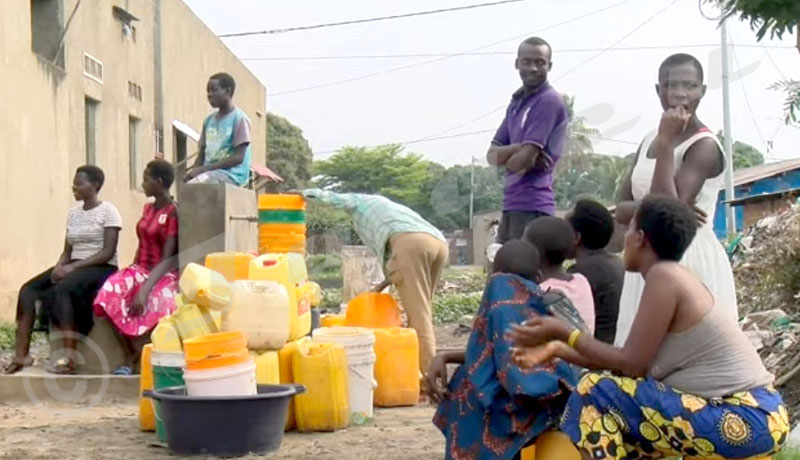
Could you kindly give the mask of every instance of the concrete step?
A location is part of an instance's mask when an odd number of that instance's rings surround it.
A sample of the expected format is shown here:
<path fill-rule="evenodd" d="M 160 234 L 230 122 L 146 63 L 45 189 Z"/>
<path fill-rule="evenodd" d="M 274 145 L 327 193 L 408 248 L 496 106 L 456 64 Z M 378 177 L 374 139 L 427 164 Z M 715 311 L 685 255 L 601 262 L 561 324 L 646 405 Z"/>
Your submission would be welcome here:
<path fill-rule="evenodd" d="M 49 373 L 40 368 L 28 368 L 14 375 L 0 375 L 0 403 L 11 403 L 53 405 L 91 405 L 134 402 L 139 398 L 139 376 L 87 375 L 58 375 Z"/>

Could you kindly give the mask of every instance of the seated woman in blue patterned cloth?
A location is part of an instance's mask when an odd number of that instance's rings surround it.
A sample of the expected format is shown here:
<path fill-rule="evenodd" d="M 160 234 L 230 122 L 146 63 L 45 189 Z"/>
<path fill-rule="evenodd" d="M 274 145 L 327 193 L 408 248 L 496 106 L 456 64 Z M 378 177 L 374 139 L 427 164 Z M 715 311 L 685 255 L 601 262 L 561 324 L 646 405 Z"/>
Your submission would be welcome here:
<path fill-rule="evenodd" d="M 565 362 L 550 362 L 532 369 L 520 369 L 512 360 L 511 343 L 504 339 L 504 334 L 512 325 L 540 316 L 557 315 L 577 328 L 586 328 L 575 309 L 560 293 L 543 293 L 536 282 L 540 275 L 538 249 L 527 242 L 512 239 L 498 251 L 494 265 L 494 273 L 488 281 L 466 350 L 442 352 L 434 360 L 427 380 L 431 395 L 439 404 L 434 421 L 446 437 L 446 459 L 507 460 L 518 458 L 520 451 L 542 433 L 557 426 L 567 399 L 577 380 L 575 370 Z M 458 362 L 462 364 L 448 385 L 446 375 L 447 362 Z"/>
<path fill-rule="evenodd" d="M 559 319 L 540 316 L 514 328 L 508 335 L 515 344 L 514 361 L 535 372 L 544 363 L 565 361 L 600 371 L 585 374 L 569 399 L 560 429 L 568 435 L 586 459 L 629 460 L 684 456 L 688 457 L 738 459 L 771 455 L 781 448 L 789 431 L 788 416 L 780 394 L 772 387 L 773 377 L 764 367 L 756 351 L 736 323 L 726 315 L 726 306 L 719 304 L 709 290 L 693 272 L 678 263 L 694 237 L 697 226 L 692 208 L 674 198 L 651 196 L 642 201 L 625 238 L 625 264 L 628 271 L 641 273 L 645 280 L 644 293 L 630 334 L 624 347 L 620 348 L 599 341 Z"/>

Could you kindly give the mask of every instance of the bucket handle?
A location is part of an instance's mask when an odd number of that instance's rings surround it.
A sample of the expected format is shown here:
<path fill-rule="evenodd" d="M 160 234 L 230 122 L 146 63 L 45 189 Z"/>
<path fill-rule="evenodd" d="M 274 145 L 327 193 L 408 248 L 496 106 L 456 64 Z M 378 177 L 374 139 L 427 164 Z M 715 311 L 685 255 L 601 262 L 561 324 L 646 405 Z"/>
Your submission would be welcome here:
<path fill-rule="evenodd" d="M 372 388 L 373 389 L 377 388 L 378 384 L 376 380 L 372 377 L 367 377 L 357 370 L 351 367 L 349 367 L 349 371 L 354 373 L 356 376 L 369 383 Z"/>
<path fill-rule="evenodd" d="M 240 355 L 242 353 L 213 353 L 211 354 L 207 354 L 201 358 L 197 359 L 190 360 L 186 360 L 186 364 L 192 363 L 192 364 L 201 362 L 210 359 L 221 358 L 232 357 Z"/>

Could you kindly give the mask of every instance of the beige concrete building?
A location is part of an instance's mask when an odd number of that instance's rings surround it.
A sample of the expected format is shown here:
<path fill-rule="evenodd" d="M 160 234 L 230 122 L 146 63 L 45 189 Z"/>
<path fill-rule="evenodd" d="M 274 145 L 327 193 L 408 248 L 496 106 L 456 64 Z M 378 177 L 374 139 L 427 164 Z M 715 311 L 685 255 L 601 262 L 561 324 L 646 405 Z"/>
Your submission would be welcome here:
<path fill-rule="evenodd" d="M 137 241 L 134 228 L 146 199 L 139 189 L 143 168 L 158 150 L 174 162 L 194 153 L 197 146 L 184 135 L 187 126 L 199 131 L 203 119 L 210 111 L 204 92 L 208 76 L 221 70 L 230 73 L 237 80 L 236 104 L 248 113 L 252 122 L 253 163 L 266 163 L 265 88 L 181 0 L 1 0 L 0 9 L 0 96 L 5 110 L 0 111 L 0 175 L 0 213 L 4 221 L 0 236 L 0 320 L 13 320 L 17 290 L 23 282 L 54 264 L 63 246 L 66 214 L 74 203 L 70 188 L 75 168 L 90 162 L 104 169 L 107 181 L 100 197 L 117 205 L 124 219 L 119 248 L 121 265 L 132 263 Z"/>

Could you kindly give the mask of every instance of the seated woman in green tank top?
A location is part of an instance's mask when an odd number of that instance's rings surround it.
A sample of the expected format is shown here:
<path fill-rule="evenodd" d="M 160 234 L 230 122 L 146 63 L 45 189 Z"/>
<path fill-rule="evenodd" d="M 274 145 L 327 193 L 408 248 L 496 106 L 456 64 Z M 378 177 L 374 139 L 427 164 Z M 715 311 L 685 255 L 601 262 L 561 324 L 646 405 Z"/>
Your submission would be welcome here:
<path fill-rule="evenodd" d="M 514 357 L 522 367 L 560 359 L 594 370 L 584 375 L 568 402 L 560 427 L 587 459 L 636 459 L 680 456 L 704 458 L 740 459 L 770 455 L 780 450 L 789 432 L 788 415 L 780 395 L 772 386 L 774 378 L 764 367 L 757 353 L 737 324 L 725 315 L 724 309 L 695 274 L 678 263 L 696 233 L 696 220 L 690 207 L 676 199 L 651 195 L 643 200 L 625 238 L 625 264 L 628 271 L 641 273 L 645 280 L 644 294 L 630 335 L 622 348 L 600 342 L 556 318 L 538 317 L 512 329 L 507 335 L 519 347 Z"/>

